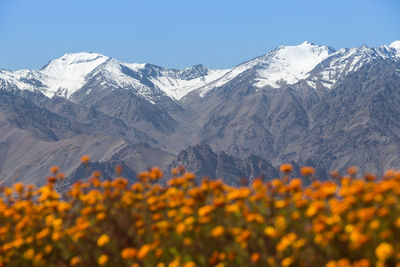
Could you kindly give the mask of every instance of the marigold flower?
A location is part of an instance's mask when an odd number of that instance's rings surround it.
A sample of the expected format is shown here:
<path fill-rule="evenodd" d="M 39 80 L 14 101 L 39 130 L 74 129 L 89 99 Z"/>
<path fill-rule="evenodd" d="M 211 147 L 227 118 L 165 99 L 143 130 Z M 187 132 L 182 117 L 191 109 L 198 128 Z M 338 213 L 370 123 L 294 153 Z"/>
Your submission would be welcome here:
<path fill-rule="evenodd" d="M 49 170 L 51 172 L 49 173 L 56 174 L 57 174 L 59 170 L 59 167 L 57 166 L 51 166 Z"/>
<path fill-rule="evenodd" d="M 281 263 L 283 267 L 286 267 L 291 265 L 294 261 L 293 257 L 287 257 L 283 259 Z"/>
<path fill-rule="evenodd" d="M 85 164 L 87 164 L 90 160 L 90 156 L 89 155 L 85 155 L 81 157 L 81 162 Z"/>
<path fill-rule="evenodd" d="M 192 173 L 188 172 L 184 174 L 184 178 L 188 180 L 194 180 L 196 176 Z"/>
<path fill-rule="evenodd" d="M 354 166 L 352 166 L 348 168 L 347 171 L 348 174 L 353 176 L 357 174 L 358 170 L 358 168 Z"/>
<path fill-rule="evenodd" d="M 140 249 L 137 254 L 137 258 L 141 260 L 145 258 L 151 249 L 152 246 L 150 244 L 147 244 L 143 245 Z"/>
<path fill-rule="evenodd" d="M 124 259 L 132 259 L 134 258 L 136 254 L 136 250 L 133 248 L 126 248 L 121 251 L 121 257 Z"/>
<path fill-rule="evenodd" d="M 375 254 L 379 260 L 384 261 L 388 258 L 393 254 L 393 249 L 392 245 L 386 242 L 383 242 L 379 244 L 379 245 L 375 250 Z"/>
<path fill-rule="evenodd" d="M 98 259 L 98 261 L 97 261 L 100 266 L 102 266 L 106 264 L 108 260 L 108 256 L 104 254 L 102 254 Z"/>
<path fill-rule="evenodd" d="M 205 216 L 211 212 L 214 208 L 213 206 L 209 205 L 205 206 L 204 206 L 200 208 L 199 207 L 198 214 L 198 215 L 202 217 Z"/>
<path fill-rule="evenodd" d="M 97 220 L 100 221 L 106 218 L 106 213 L 102 212 L 101 212 L 97 214 L 96 217 Z"/>
<path fill-rule="evenodd" d="M 184 267 L 196 267 L 196 264 L 194 262 L 190 261 L 191 262 L 186 262 L 184 265 Z"/>
<path fill-rule="evenodd" d="M 253 253 L 251 256 L 251 261 L 254 262 L 254 263 L 259 261 L 260 259 L 260 254 L 258 253 Z"/>
<path fill-rule="evenodd" d="M 219 237 L 223 235 L 224 233 L 224 227 L 222 226 L 218 226 L 212 229 L 214 230 L 211 231 L 211 235 L 214 237 Z"/>
<path fill-rule="evenodd" d="M 306 166 L 302 166 L 300 170 L 302 175 L 307 177 L 308 176 L 309 176 L 315 173 L 315 169 L 312 167 Z"/>
<path fill-rule="evenodd" d="M 192 244 L 192 240 L 190 238 L 186 237 L 185 237 L 183 241 L 185 246 L 188 246 Z"/>
<path fill-rule="evenodd" d="M 23 255 L 25 259 L 30 260 L 32 260 L 34 257 L 35 253 L 33 249 L 31 248 L 32 249 L 27 249 L 24 253 Z"/>
<path fill-rule="evenodd" d="M 79 256 L 75 256 L 71 258 L 70 263 L 71 266 L 75 266 L 81 262 L 81 258 Z"/>
<path fill-rule="evenodd" d="M 376 179 L 376 175 L 368 173 L 369 174 L 365 174 L 364 177 L 364 179 L 367 181 L 375 181 Z"/>
<path fill-rule="evenodd" d="M 325 265 L 325 267 L 337 267 L 337 265 L 336 261 L 330 260 L 332 261 L 327 262 Z"/>
<path fill-rule="evenodd" d="M 150 174 L 150 179 L 154 180 L 155 179 L 159 179 L 163 177 L 163 174 L 161 170 L 157 167 L 153 167 L 152 169 L 151 167 Z"/>
<path fill-rule="evenodd" d="M 97 245 L 100 247 L 101 247 L 108 243 L 110 240 L 109 236 L 105 234 L 104 234 L 100 236 L 97 241 Z"/>
<path fill-rule="evenodd" d="M 277 216 L 275 220 L 275 224 L 276 228 L 281 229 L 285 229 L 287 225 L 285 217 L 284 217 L 280 215 L 281 216 Z"/>
<path fill-rule="evenodd" d="M 46 245 L 45 248 L 45 253 L 47 254 L 51 253 L 52 249 L 53 249 L 51 245 Z"/>
<path fill-rule="evenodd" d="M 345 258 L 341 259 L 337 262 L 337 267 L 350 267 L 352 266 L 349 260 Z"/>
<path fill-rule="evenodd" d="M 284 173 L 290 173 L 293 169 L 292 165 L 288 163 L 280 165 L 280 171 Z"/>
<path fill-rule="evenodd" d="M 370 267 L 370 261 L 367 259 L 361 259 L 361 260 L 354 262 L 353 266 L 356 267 Z"/>

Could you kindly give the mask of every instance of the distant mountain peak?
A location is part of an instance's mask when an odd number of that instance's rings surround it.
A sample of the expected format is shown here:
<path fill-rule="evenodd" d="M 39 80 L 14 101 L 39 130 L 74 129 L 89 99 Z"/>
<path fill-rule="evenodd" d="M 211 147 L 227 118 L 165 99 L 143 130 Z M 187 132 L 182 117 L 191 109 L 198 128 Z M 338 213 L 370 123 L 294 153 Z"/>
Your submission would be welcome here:
<path fill-rule="evenodd" d="M 307 41 L 305 41 L 299 45 L 293 46 L 282 46 L 270 53 L 264 55 L 261 63 L 263 66 L 257 73 L 258 77 L 255 86 L 260 88 L 266 86 L 279 87 L 279 82 L 285 82 L 288 84 L 293 84 L 302 79 L 305 79 L 310 71 L 324 59 L 334 52 L 332 48 L 325 46 L 320 46 Z"/>
<path fill-rule="evenodd" d="M 397 41 L 393 41 L 389 46 L 391 48 L 395 49 L 396 51 L 397 56 L 400 57 L 400 40 L 395 40 Z"/>
<path fill-rule="evenodd" d="M 257 88 L 279 88 L 284 85 L 293 85 L 302 80 L 311 79 L 314 85 L 316 81 L 310 73 L 322 62 L 325 69 L 319 80 L 324 87 L 329 89 L 341 76 L 357 69 L 373 58 L 400 58 L 400 41 L 394 41 L 388 46 L 383 46 L 379 48 L 370 48 L 364 45 L 358 47 L 342 49 L 336 51 L 332 47 L 319 45 L 307 40 L 299 44 L 280 46 L 264 55 L 255 58 L 230 69 L 220 70 L 209 69 L 201 64 L 182 69 L 170 69 L 147 63 L 125 63 L 98 53 L 90 52 L 68 53 L 59 58 L 53 60 L 38 71 L 32 70 L 4 71 L 0 73 L 0 86 L 7 88 L 15 88 L 23 90 L 39 91 L 49 97 L 56 95 L 64 97 L 69 99 L 73 94 L 84 87 L 92 77 L 102 79 L 99 84 L 105 88 L 130 90 L 146 95 L 146 99 L 153 103 L 157 101 L 151 98 L 165 95 L 175 100 L 179 100 L 190 92 L 195 91 L 202 97 L 209 91 L 227 84 L 244 73 L 250 73 L 249 84 Z M 97 90 L 98 86 L 92 89 Z"/>

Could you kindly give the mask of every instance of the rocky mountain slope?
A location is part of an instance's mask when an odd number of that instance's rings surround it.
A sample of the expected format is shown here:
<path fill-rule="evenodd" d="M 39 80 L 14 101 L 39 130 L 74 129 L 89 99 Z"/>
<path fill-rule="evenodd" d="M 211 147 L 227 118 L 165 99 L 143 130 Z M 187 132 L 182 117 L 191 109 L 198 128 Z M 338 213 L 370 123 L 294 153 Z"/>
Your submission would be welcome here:
<path fill-rule="evenodd" d="M 82 174 L 79 157 L 84 154 L 92 154 L 93 164 L 105 172 L 105 176 L 112 177 L 113 166 L 118 163 L 126 167 L 126 174 L 131 175 L 157 164 L 165 169 L 181 163 L 201 176 L 225 177 L 228 183 L 237 185 L 240 177 L 277 176 L 276 167 L 286 161 L 315 166 L 323 177 L 332 169 L 343 170 L 351 165 L 357 165 L 364 171 L 382 172 L 389 168 L 400 167 L 400 160 L 397 155 L 400 148 L 400 111 L 397 107 L 400 102 L 400 41 L 395 41 L 391 45 L 374 48 L 363 46 L 338 50 L 305 42 L 297 46 L 282 46 L 261 56 L 226 70 L 212 70 L 200 65 L 180 70 L 163 68 L 152 64 L 125 63 L 96 53 L 67 54 L 50 62 L 40 70 L 0 71 L 0 178 L 4 183 L 19 180 L 42 184 L 49 166 L 58 164 L 72 181 Z"/>

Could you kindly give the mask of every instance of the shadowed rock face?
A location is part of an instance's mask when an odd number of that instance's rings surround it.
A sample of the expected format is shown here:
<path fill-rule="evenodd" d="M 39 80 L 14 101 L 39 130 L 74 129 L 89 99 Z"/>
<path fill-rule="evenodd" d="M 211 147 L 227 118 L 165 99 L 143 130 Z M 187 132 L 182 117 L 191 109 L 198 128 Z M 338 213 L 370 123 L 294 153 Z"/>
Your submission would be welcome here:
<path fill-rule="evenodd" d="M 65 98 L 61 93 L 49 98 L 45 96 L 47 86 L 42 74 L 32 71 L 25 77 L 5 79 L 8 72 L 0 70 L 0 179 L 5 185 L 19 180 L 40 185 L 45 183 L 50 165 L 58 165 L 67 176 L 64 187 L 88 175 L 78 160 L 84 153 L 93 156 L 90 171 L 97 169 L 104 172 L 104 178 L 113 177 L 113 169 L 116 163 L 123 166 L 125 176 L 131 179 L 139 172 L 157 164 L 168 174 L 173 166 L 184 165 L 199 178 L 206 176 L 211 179 L 222 178 L 227 184 L 240 185 L 241 177 L 270 179 L 280 176 L 276 168 L 283 162 L 293 162 L 297 171 L 299 165 L 315 166 L 320 177 L 326 178 L 332 169 L 343 171 L 351 165 L 359 166 L 362 171 L 381 173 L 390 168 L 400 168 L 400 59 L 392 56 L 393 49 L 385 48 L 373 49 L 362 47 L 350 50 L 329 51 L 332 55 L 321 61 L 305 78 L 290 84 L 282 80 L 273 85 L 259 87 L 260 71 L 265 71 L 272 63 L 268 61 L 275 52 L 237 66 L 244 70 L 232 77 L 232 72 L 225 72 L 227 76 L 217 77 L 215 82 L 202 83 L 212 72 L 201 65 L 181 70 L 170 70 L 149 64 L 143 65 L 138 71 L 109 59 L 86 75 L 82 87 Z M 198 78 L 199 85 L 184 97 L 178 100 L 169 96 L 155 82 L 183 83 Z M 22 82 L 36 89 L 29 91 L 17 86 Z M 130 81 L 114 80 L 123 76 Z M 224 79 L 224 83 L 217 82 Z"/>
<path fill-rule="evenodd" d="M 203 177 L 207 177 L 211 179 L 222 179 L 225 183 L 236 186 L 241 185 L 241 178 L 252 180 L 257 177 L 264 179 L 269 178 L 269 179 L 278 177 L 278 173 L 271 164 L 257 156 L 252 155 L 243 160 L 234 157 L 223 152 L 215 153 L 209 145 L 197 145 L 195 146 L 191 146 L 179 153 L 176 160 L 170 165 L 170 168 L 176 167 L 180 165 L 185 166 L 187 171 L 195 173 L 197 176 L 197 181 L 200 181 Z"/>

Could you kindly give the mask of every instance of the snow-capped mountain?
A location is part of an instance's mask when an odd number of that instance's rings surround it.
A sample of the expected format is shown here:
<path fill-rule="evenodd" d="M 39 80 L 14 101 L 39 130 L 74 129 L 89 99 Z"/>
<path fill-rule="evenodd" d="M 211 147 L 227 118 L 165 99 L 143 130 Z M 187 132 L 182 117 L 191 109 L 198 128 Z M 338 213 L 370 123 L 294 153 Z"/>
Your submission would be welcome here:
<path fill-rule="evenodd" d="M 362 46 L 348 49 L 344 48 L 337 51 L 326 58 L 311 72 L 309 74 L 307 81 L 311 87 L 316 88 L 316 84 L 319 83 L 325 88 L 330 89 L 338 81 L 350 73 L 357 71 L 364 65 L 374 60 L 381 60 L 391 58 L 396 59 L 397 50 L 390 46 L 383 46 L 375 48 L 370 48 L 365 45 Z"/>
<path fill-rule="evenodd" d="M 226 84 L 244 73 L 254 72 L 253 78 L 251 82 L 254 87 L 261 88 L 278 88 L 285 84 L 292 85 L 304 80 L 312 87 L 316 90 L 318 82 L 324 89 L 329 89 L 342 77 L 357 70 L 366 63 L 372 60 L 389 58 L 396 59 L 400 58 L 400 41 L 396 41 L 388 46 L 383 46 L 376 48 L 370 48 L 364 45 L 359 47 L 351 48 L 344 48 L 337 51 L 331 47 L 325 46 L 320 46 L 306 41 L 301 44 L 296 46 L 281 46 L 274 50 L 262 56 L 241 64 L 228 71 L 225 75 L 211 83 L 206 85 L 199 90 L 200 96 L 203 96 L 209 91 Z"/>
<path fill-rule="evenodd" d="M 279 88 L 281 83 L 293 84 L 308 77 L 310 71 L 323 60 L 333 53 L 335 49 L 325 46 L 319 46 L 306 41 L 297 46 L 281 46 L 274 50 L 264 55 L 239 65 L 230 70 L 222 77 L 200 89 L 200 95 L 202 96 L 210 90 L 216 87 L 219 87 L 229 82 L 244 72 L 256 69 L 256 76 L 253 82 L 253 86 L 260 88 L 268 86 L 275 88 Z"/>
<path fill-rule="evenodd" d="M 356 165 L 366 171 L 381 173 L 389 168 L 400 168 L 400 40 L 387 45 L 373 48 L 365 46 L 335 50 L 329 47 L 305 42 L 296 46 L 281 46 L 265 54 L 226 70 L 214 70 L 198 65 L 183 69 L 169 69 L 146 63 L 125 63 L 106 56 L 94 53 L 67 54 L 50 62 L 39 70 L 0 71 L 0 182 L 13 181 L 14 177 L 36 183 L 31 177 L 45 177 L 51 164 L 57 164 L 74 179 L 85 173 L 76 160 L 81 154 L 91 154 L 95 163 L 92 168 L 100 168 L 112 176 L 114 164 L 123 164 L 131 175 L 153 165 L 170 166 L 171 162 L 192 166 L 192 171 L 206 175 L 223 175 L 231 180 L 238 176 L 254 175 L 261 170 L 274 174 L 273 167 L 287 161 L 315 166 L 322 175 L 333 169 L 345 170 L 349 165 Z"/>
<path fill-rule="evenodd" d="M 399 57 L 400 57 L 400 40 L 398 40 L 393 42 L 389 45 L 389 49 L 390 48 L 394 50 L 395 50 L 396 56 Z"/>
<path fill-rule="evenodd" d="M 96 53 L 77 53 L 73 54 L 66 54 L 60 58 L 52 61 L 38 71 L 32 70 L 22 70 L 16 71 L 0 70 L 0 85 L 4 88 L 10 88 L 33 91 L 35 90 L 39 91 L 48 97 L 55 95 L 69 99 L 76 92 L 83 88 L 88 81 L 95 77 L 101 80 L 101 85 L 112 88 L 123 88 L 129 90 L 133 90 L 150 101 L 154 101 L 153 97 L 164 94 L 174 99 L 178 100 L 187 93 L 197 88 L 218 78 L 227 72 L 227 70 L 210 70 L 201 65 L 196 65 L 192 67 L 181 70 L 171 69 L 166 69 L 152 64 L 124 63 L 112 58 Z"/>
<path fill-rule="evenodd" d="M 152 103 L 156 103 L 161 96 L 167 96 L 175 100 L 179 100 L 193 90 L 203 97 L 209 91 L 227 84 L 244 73 L 253 72 L 252 85 L 257 88 L 278 88 L 285 84 L 292 85 L 304 80 L 313 88 L 317 88 L 317 83 L 328 90 L 342 77 L 358 69 L 364 64 L 376 59 L 400 58 L 400 41 L 395 41 L 388 46 L 383 46 L 376 48 L 370 48 L 365 45 L 353 48 L 344 48 L 337 51 L 327 46 L 320 46 L 306 41 L 296 46 L 281 46 L 261 56 L 229 69 L 218 70 L 208 69 L 202 65 L 198 65 L 180 70 L 163 68 L 152 64 L 126 63 L 117 60 L 97 53 L 84 53 L 66 54 L 60 58 L 51 61 L 40 70 L 22 70 L 16 71 L 0 70 L 0 88 L 39 91 L 48 97 L 55 95 L 71 99 L 74 94 L 84 88 L 90 82 L 109 89 L 124 89 L 132 91 L 146 99 Z M 93 85 L 90 90 L 94 90 Z"/>

